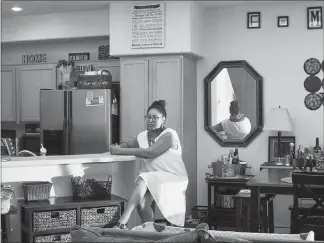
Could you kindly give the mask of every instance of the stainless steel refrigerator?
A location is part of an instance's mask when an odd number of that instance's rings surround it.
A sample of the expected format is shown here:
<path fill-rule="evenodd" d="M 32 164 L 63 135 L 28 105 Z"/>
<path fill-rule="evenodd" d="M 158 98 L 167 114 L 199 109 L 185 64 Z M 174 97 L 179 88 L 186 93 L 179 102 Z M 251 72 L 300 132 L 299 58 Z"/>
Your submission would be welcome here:
<path fill-rule="evenodd" d="M 119 95 L 119 83 L 112 84 L 111 89 L 79 89 L 71 91 L 57 90 L 40 90 L 40 116 L 41 142 L 47 150 L 47 155 L 91 154 L 108 152 L 111 144 L 119 143 Z"/>

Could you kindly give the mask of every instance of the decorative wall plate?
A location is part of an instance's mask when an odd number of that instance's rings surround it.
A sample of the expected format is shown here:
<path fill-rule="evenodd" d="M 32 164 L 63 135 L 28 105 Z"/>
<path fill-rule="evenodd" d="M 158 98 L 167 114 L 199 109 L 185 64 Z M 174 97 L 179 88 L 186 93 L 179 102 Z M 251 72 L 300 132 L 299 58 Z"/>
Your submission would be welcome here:
<path fill-rule="evenodd" d="M 322 87 L 324 90 L 324 79 L 323 77 L 322 83 Z"/>
<path fill-rule="evenodd" d="M 317 92 L 321 89 L 322 83 L 320 79 L 316 76 L 309 76 L 305 79 L 304 84 L 304 86 L 306 90 L 307 91 L 311 93 L 313 93 Z"/>
<path fill-rule="evenodd" d="M 315 58 L 310 58 L 306 60 L 304 64 L 304 70 L 307 74 L 311 75 L 315 75 L 318 74 L 321 70 L 321 64 L 319 60 Z"/>
<path fill-rule="evenodd" d="M 320 108 L 322 104 L 322 98 L 320 94 L 315 93 L 313 94 L 308 94 L 305 98 L 304 103 L 306 107 L 310 110 L 316 110 Z"/>
<path fill-rule="evenodd" d="M 324 59 L 322 63 L 322 69 L 324 73 Z"/>

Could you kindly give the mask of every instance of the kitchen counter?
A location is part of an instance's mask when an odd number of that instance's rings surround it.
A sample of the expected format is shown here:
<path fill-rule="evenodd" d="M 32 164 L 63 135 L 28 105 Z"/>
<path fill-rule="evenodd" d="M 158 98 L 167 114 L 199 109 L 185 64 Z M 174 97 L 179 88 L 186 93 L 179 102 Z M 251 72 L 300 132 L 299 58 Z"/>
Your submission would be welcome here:
<path fill-rule="evenodd" d="M 124 162 L 129 161 L 136 161 L 136 156 L 111 155 L 110 153 L 103 153 L 101 154 L 94 154 L 72 155 L 48 156 L 41 156 L 33 157 L 35 156 L 25 157 L 11 157 L 11 160 L 7 161 L 1 161 L 1 167 L 4 168 L 22 167 L 39 166 L 60 165 L 83 164 L 106 163 Z"/>

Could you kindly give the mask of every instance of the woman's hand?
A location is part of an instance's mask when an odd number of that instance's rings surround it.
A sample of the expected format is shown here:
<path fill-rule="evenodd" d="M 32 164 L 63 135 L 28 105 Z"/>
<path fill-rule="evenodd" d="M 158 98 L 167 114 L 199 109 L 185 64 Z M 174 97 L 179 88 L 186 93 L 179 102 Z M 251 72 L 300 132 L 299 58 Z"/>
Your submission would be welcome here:
<path fill-rule="evenodd" d="M 111 145 L 110 148 L 110 153 L 113 155 L 117 155 L 120 151 L 120 147 L 121 149 L 120 145 L 116 145 L 118 144 L 114 145 Z"/>

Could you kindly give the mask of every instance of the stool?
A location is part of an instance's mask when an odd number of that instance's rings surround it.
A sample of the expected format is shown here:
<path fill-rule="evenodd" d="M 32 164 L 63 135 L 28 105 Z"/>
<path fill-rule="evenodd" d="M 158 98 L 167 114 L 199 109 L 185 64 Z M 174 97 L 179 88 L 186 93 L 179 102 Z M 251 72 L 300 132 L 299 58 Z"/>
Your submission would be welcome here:
<path fill-rule="evenodd" d="M 236 208 L 236 231 L 240 231 L 241 228 L 245 232 L 249 232 L 250 216 L 250 193 L 239 193 L 234 196 L 235 200 Z M 260 211 L 261 220 L 260 218 L 261 224 L 261 232 L 268 233 L 274 233 L 274 213 L 273 200 L 276 195 L 265 194 L 261 194 L 260 199 L 261 213 Z"/>

